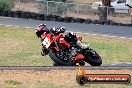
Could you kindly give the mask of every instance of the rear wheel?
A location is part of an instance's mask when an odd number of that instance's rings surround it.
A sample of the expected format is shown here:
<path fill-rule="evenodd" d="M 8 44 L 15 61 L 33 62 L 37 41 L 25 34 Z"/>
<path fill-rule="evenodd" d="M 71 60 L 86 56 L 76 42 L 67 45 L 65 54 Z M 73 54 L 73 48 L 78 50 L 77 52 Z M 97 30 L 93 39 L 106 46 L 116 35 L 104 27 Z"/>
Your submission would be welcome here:
<path fill-rule="evenodd" d="M 91 66 L 100 66 L 102 64 L 102 60 L 100 56 L 92 56 L 94 57 L 89 57 L 87 61 Z"/>
<path fill-rule="evenodd" d="M 65 59 L 61 57 L 57 54 L 56 50 L 52 49 L 49 50 L 49 55 L 50 57 L 54 62 L 55 63 L 61 66 L 72 66 L 73 64 L 71 59 L 67 57 L 66 56 L 64 57 L 68 59 L 67 60 L 63 60 Z M 65 55 L 65 53 L 63 54 Z"/>

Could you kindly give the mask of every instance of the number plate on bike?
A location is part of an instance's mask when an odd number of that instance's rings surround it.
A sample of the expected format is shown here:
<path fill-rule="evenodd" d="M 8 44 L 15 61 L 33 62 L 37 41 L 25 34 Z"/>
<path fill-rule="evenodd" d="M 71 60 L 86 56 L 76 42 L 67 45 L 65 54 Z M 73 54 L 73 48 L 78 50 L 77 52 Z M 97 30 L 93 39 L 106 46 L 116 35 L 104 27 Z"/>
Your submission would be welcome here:
<path fill-rule="evenodd" d="M 49 48 L 50 44 L 50 42 L 48 38 L 47 37 L 43 40 L 42 44 L 47 48 Z"/>

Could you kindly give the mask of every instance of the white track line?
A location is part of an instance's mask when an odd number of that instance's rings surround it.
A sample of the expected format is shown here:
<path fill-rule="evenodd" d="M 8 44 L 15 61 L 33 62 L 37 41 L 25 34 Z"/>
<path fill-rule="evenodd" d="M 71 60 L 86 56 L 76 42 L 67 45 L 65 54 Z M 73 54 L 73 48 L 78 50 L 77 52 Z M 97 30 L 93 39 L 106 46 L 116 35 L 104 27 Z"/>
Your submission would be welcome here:
<path fill-rule="evenodd" d="M 0 24 L 0 26 L 12 27 L 20 28 L 24 28 L 31 29 L 33 27 L 24 27 L 20 26 L 10 25 Z"/>
<path fill-rule="evenodd" d="M 122 37 L 116 36 L 106 35 L 96 34 L 88 33 L 78 32 L 73 32 L 75 33 L 81 33 L 90 35 L 99 36 L 107 37 L 114 38 L 127 39 L 128 39 L 132 40 L 132 38 Z M 11 27 L 11 26 L 19 28 L 24 28 L 31 29 L 33 27 L 23 27 L 19 26 L 11 25 L 0 24 L 2 26 L 4 26 Z M 74 31 L 66 31 L 68 32 L 72 32 Z"/>
<path fill-rule="evenodd" d="M 90 35 L 99 36 L 107 37 L 114 38 L 127 39 L 128 39 L 132 40 L 132 38 L 122 37 L 116 36 L 106 35 L 96 34 L 88 33 L 78 32 L 74 32 L 77 33 L 81 33 Z M 66 31 L 69 32 L 73 32 L 71 31 Z"/>

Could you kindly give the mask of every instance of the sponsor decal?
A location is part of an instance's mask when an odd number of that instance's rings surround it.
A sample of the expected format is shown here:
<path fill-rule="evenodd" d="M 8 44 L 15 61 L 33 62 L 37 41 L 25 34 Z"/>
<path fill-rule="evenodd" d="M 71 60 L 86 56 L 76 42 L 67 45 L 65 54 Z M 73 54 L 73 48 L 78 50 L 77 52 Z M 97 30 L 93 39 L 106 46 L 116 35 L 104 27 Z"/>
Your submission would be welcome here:
<path fill-rule="evenodd" d="M 79 66 L 78 72 L 76 76 L 76 80 L 79 85 L 84 85 L 86 83 L 92 84 L 93 83 L 100 84 L 98 83 L 103 84 L 107 84 L 105 83 L 112 84 L 127 84 L 131 82 L 131 76 L 128 74 L 86 74 L 86 72 L 83 68 L 82 70 Z"/>

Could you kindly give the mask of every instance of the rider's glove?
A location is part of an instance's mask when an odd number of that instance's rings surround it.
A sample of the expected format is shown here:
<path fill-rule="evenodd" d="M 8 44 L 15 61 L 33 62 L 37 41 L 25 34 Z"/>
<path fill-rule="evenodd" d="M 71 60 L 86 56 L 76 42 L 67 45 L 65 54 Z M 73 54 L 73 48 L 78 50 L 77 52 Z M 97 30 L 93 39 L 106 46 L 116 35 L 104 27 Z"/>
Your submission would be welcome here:
<path fill-rule="evenodd" d="M 64 33 L 66 29 L 65 27 L 61 27 L 59 29 L 58 27 L 58 31 L 61 33 Z"/>
<path fill-rule="evenodd" d="M 57 35 L 61 33 L 64 33 L 66 29 L 65 27 L 61 27 L 57 28 L 53 27 L 53 29 L 52 27 L 50 31 L 54 34 Z"/>
<path fill-rule="evenodd" d="M 58 27 L 60 28 L 56 28 L 55 31 L 58 33 L 64 33 L 66 29 L 65 27 Z"/>

